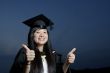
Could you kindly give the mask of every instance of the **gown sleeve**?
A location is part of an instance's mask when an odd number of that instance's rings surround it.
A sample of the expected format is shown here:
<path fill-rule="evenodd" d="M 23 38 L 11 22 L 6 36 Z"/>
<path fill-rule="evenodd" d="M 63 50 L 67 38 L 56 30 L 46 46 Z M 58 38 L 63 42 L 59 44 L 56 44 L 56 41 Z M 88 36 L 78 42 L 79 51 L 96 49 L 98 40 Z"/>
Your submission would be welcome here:
<path fill-rule="evenodd" d="M 56 57 L 55 55 L 56 65 L 56 73 L 64 73 L 63 70 L 63 64 L 65 63 L 61 62 L 61 58 L 62 58 L 60 54 L 56 53 L 55 52 Z M 70 66 L 67 71 L 67 73 L 71 73 Z M 59 58 L 59 56 L 60 56 L 60 57 Z"/>
<path fill-rule="evenodd" d="M 12 66 L 9 73 L 23 73 L 23 71 L 25 63 L 26 58 L 25 55 L 24 50 L 21 48 L 17 54 L 15 58 Z"/>
<path fill-rule="evenodd" d="M 61 64 L 62 63 L 57 63 L 56 68 L 56 73 L 64 73 L 62 67 L 63 69 L 63 63 Z M 70 67 L 69 69 L 68 67 L 67 73 L 71 73 Z"/>

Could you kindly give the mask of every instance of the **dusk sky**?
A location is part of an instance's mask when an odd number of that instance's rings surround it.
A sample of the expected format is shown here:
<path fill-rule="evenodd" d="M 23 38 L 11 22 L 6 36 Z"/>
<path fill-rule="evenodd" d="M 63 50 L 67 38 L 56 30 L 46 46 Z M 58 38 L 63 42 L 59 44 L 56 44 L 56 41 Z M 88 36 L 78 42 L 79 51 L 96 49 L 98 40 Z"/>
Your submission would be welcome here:
<path fill-rule="evenodd" d="M 74 69 L 78 69 L 97 68 L 110 67 L 110 0 L 0 0 L 0 67 L 1 73 L 7 73 L 11 66 L 14 60 L 14 58 L 23 43 L 27 43 L 27 37 L 29 29 L 27 26 L 22 23 L 22 21 L 35 16 L 39 14 L 43 14 L 49 18 L 54 22 L 54 29 L 50 32 L 50 36 L 53 47 L 56 51 L 57 52 L 63 55 L 62 61 L 64 62 L 64 58 L 65 59 L 67 54 L 71 49 L 75 47 L 77 48 L 76 57 L 75 63 L 70 65 L 70 67 Z"/>

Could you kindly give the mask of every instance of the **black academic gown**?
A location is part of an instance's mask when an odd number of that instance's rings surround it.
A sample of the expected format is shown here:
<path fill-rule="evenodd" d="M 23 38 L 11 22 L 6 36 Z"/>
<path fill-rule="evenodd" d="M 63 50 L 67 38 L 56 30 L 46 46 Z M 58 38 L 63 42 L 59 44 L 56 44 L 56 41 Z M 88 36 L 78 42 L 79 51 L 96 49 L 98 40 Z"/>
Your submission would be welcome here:
<path fill-rule="evenodd" d="M 23 72 L 25 65 L 26 61 L 26 57 L 25 54 L 24 49 L 20 49 L 20 50 L 17 54 L 15 58 L 14 62 L 11 68 L 9 73 L 24 73 L 24 70 Z M 63 63 L 58 63 L 58 61 L 55 62 L 57 62 L 56 65 L 56 73 L 63 73 L 62 67 Z M 67 73 L 71 73 L 70 69 L 68 69 Z M 54 53 L 56 59 L 57 56 L 57 55 L 58 54 Z"/>

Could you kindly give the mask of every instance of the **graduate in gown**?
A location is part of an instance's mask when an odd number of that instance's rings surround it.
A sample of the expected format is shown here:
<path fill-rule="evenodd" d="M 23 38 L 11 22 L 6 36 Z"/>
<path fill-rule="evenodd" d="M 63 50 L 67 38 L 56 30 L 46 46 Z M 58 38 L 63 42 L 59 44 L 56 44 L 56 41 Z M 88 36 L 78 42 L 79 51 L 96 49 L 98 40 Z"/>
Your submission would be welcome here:
<path fill-rule="evenodd" d="M 75 48 L 73 49 L 68 53 L 66 61 L 62 64 L 61 64 L 56 61 L 57 55 L 54 49 L 52 48 L 49 37 L 49 33 L 48 29 L 53 27 L 53 22 L 45 16 L 42 14 L 39 15 L 24 21 L 23 23 L 30 27 L 30 28 L 28 36 L 28 42 L 26 46 L 26 44 L 22 44 L 22 48 L 19 51 L 16 56 L 13 64 L 10 70 L 10 73 L 71 73 L 71 71 L 69 70 L 69 66 L 72 62 L 73 64 L 75 59 L 75 55 L 74 53 L 76 49 Z"/>

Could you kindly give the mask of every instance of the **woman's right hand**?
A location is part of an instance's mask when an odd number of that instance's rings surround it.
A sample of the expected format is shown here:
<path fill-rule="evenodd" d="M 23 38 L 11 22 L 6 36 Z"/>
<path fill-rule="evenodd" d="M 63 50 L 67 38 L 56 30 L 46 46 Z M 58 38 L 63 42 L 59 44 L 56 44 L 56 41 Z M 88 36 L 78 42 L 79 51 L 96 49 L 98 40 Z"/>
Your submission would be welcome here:
<path fill-rule="evenodd" d="M 35 57 L 35 51 L 34 50 L 30 50 L 24 43 L 22 46 L 25 50 L 25 52 L 27 60 L 27 64 L 30 64 L 32 60 L 33 61 Z"/>

